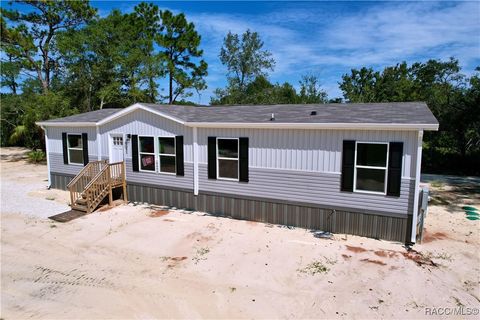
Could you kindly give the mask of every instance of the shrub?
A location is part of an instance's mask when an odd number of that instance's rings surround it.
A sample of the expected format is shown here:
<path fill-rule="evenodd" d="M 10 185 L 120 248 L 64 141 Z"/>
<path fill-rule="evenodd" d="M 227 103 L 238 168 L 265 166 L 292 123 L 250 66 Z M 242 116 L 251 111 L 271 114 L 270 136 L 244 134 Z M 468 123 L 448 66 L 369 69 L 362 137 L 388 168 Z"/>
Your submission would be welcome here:
<path fill-rule="evenodd" d="M 40 150 L 33 150 L 28 153 L 28 158 L 29 162 L 34 163 L 38 163 L 46 160 L 46 156 L 44 152 Z"/>

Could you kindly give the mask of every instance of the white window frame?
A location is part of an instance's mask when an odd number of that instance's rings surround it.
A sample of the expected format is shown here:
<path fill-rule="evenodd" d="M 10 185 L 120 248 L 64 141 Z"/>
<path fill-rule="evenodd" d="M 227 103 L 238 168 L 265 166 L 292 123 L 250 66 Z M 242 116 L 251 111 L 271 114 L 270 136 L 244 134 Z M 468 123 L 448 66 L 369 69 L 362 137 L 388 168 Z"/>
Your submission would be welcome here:
<path fill-rule="evenodd" d="M 138 167 L 140 172 L 155 173 L 157 172 L 157 145 L 155 142 L 155 136 L 147 135 L 138 135 L 137 140 L 138 138 L 137 144 L 138 142 L 138 155 L 137 153 L 138 162 L 139 166 Z M 141 162 L 141 154 L 149 155 L 153 155 L 154 157 L 154 170 L 145 170 L 140 167 L 142 167 Z M 141 149 L 140 137 L 151 138 L 153 138 L 154 146 L 154 151 L 153 153 L 147 152 L 142 152 Z"/>
<path fill-rule="evenodd" d="M 382 142 L 360 141 L 356 141 L 355 146 L 354 170 L 354 180 L 353 191 L 358 193 L 362 193 L 382 195 L 386 195 L 387 193 L 388 166 L 389 162 L 389 142 Z M 380 144 L 387 145 L 386 156 L 386 163 L 385 167 L 373 166 L 357 165 L 357 148 L 358 144 Z M 368 169 L 383 170 L 385 171 L 384 186 L 384 191 L 382 192 L 357 189 L 356 182 L 357 184 L 357 168 L 364 169 Z"/>
<path fill-rule="evenodd" d="M 217 178 L 218 180 L 235 181 L 239 181 L 240 173 L 239 152 L 239 138 L 225 137 L 217 137 L 216 140 L 216 170 Z M 235 158 L 219 157 L 219 153 L 218 142 L 220 140 L 237 140 L 237 158 Z M 220 177 L 219 172 L 219 160 L 224 160 L 237 161 L 237 178 Z"/>
<path fill-rule="evenodd" d="M 69 165 L 84 166 L 83 144 L 83 137 L 81 133 L 67 133 L 67 149 L 68 163 Z M 70 157 L 70 150 L 81 150 L 82 152 L 82 163 L 71 162 Z M 80 136 L 81 140 L 82 138 L 82 143 L 80 148 L 76 148 L 70 147 L 69 138 L 69 136 Z"/>
<path fill-rule="evenodd" d="M 171 175 L 175 175 L 177 174 L 177 170 L 176 143 L 176 137 L 174 136 L 159 136 L 155 139 L 157 139 L 158 147 L 158 173 Z M 174 140 L 174 153 L 172 154 L 166 154 L 160 153 L 161 148 L 160 147 L 160 138 L 173 138 Z M 168 172 L 162 171 L 161 164 L 161 156 L 167 156 L 174 157 L 175 161 L 175 172 Z"/>

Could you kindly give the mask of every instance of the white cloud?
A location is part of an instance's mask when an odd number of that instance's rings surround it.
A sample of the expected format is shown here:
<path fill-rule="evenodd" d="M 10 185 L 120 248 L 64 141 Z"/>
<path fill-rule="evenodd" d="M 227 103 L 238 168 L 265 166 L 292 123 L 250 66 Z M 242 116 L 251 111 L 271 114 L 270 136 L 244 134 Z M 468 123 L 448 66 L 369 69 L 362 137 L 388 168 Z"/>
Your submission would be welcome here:
<path fill-rule="evenodd" d="M 404 61 L 410 62 L 431 59 L 445 59 L 451 56 L 457 57 L 465 68 L 466 73 L 470 73 L 476 64 L 480 64 L 480 2 L 439 3 L 435 2 L 411 2 L 393 3 L 379 3 L 363 8 L 332 14 L 322 6 L 309 2 L 306 8 L 291 8 L 275 10 L 265 15 L 214 13 L 186 13 L 188 19 L 194 22 L 203 38 L 202 45 L 205 58 L 209 64 L 208 91 L 202 94 L 202 102 L 207 104 L 213 89 L 225 85 L 225 69 L 220 63 L 218 56 L 223 39 L 228 32 L 243 33 L 247 28 L 259 32 L 265 43 L 265 48 L 272 53 L 276 61 L 275 71 L 271 75 L 272 79 L 279 82 L 288 81 L 296 85 L 301 75 L 307 73 L 320 74 L 325 88 L 332 97 L 341 95 L 337 82 L 341 80 L 341 75 L 353 68 L 368 66 L 378 68 Z"/>

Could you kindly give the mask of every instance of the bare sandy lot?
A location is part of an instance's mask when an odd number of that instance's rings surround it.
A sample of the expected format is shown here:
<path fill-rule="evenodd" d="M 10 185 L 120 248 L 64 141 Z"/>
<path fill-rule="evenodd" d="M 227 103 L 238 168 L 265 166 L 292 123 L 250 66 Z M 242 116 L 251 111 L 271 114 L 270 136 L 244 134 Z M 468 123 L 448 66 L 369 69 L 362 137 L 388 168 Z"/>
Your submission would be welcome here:
<path fill-rule="evenodd" d="M 439 177 L 428 177 L 433 186 L 433 198 L 438 205 L 430 206 L 425 241 L 409 253 L 401 244 L 341 234 L 328 238 L 315 237 L 315 233 L 308 230 L 221 218 L 178 210 L 162 210 L 144 205 L 124 205 L 94 213 L 66 223 L 53 222 L 46 217 L 68 209 L 66 191 L 46 190 L 46 166 L 27 164 L 24 160 L 8 155 L 17 154 L 20 150 L 2 149 L 1 176 L 1 317 L 6 319 L 111 319 L 196 318 L 444 318 L 477 318 L 479 315 L 429 316 L 427 308 L 473 308 L 480 309 L 480 289 L 479 221 L 467 220 L 461 208 L 465 203 L 479 207 L 478 180 L 440 181 Z"/>

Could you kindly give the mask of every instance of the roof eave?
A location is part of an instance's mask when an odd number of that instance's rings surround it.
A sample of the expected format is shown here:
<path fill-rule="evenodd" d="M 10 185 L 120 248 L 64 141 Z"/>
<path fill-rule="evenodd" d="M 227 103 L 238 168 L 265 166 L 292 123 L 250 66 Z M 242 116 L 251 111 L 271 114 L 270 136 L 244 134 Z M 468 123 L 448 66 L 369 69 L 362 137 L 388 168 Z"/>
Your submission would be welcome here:
<path fill-rule="evenodd" d="M 355 130 L 366 130 L 370 129 L 377 130 L 413 130 L 438 131 L 438 124 L 407 124 L 385 123 L 283 123 L 279 122 L 259 123 L 251 123 L 207 122 L 186 122 L 185 125 L 189 127 L 206 128 L 248 128 L 293 129 L 332 129 Z"/>
<path fill-rule="evenodd" d="M 394 124 L 372 123 L 283 123 L 279 122 L 263 123 L 238 123 L 206 122 L 182 122 L 185 126 L 201 128 L 253 128 L 276 129 L 332 129 L 355 130 L 415 130 L 438 131 L 439 125 L 437 124 Z M 97 123 L 93 122 L 36 122 L 37 126 L 54 127 L 92 127 L 99 126 L 112 120 L 105 121 L 105 119 Z"/>
<path fill-rule="evenodd" d="M 97 123 L 93 122 L 52 122 L 44 121 L 42 122 L 35 122 L 36 125 L 43 127 L 92 127 L 97 126 Z"/>

